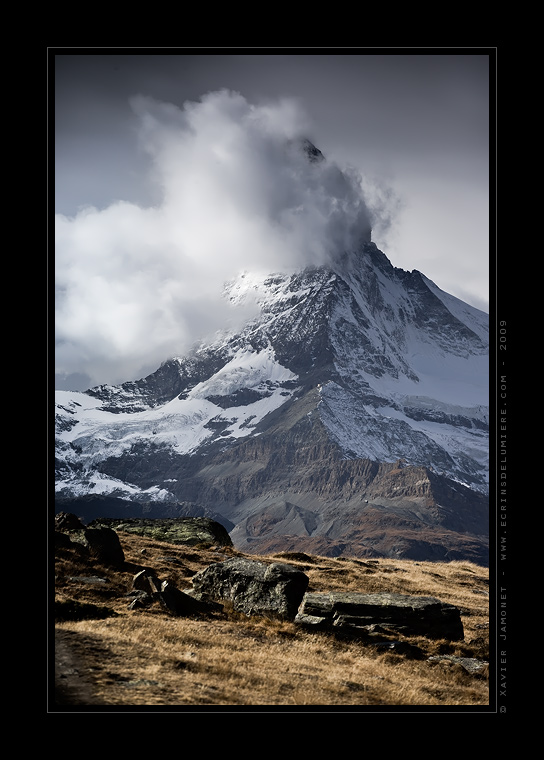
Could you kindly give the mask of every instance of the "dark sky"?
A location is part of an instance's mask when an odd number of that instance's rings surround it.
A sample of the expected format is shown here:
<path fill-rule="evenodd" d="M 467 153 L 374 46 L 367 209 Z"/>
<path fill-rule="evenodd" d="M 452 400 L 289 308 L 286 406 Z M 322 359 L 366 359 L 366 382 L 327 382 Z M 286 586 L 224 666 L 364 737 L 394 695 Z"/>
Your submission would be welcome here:
<path fill-rule="evenodd" d="M 179 304 L 185 290 L 174 283 L 179 274 L 175 232 L 154 234 L 159 217 L 167 212 L 166 198 L 185 199 L 195 178 L 207 178 L 212 198 L 217 177 L 206 160 L 206 151 L 215 150 L 222 168 L 218 183 L 224 200 L 228 183 L 247 172 L 251 179 L 230 189 L 238 205 L 225 223 L 232 248 L 242 252 L 248 236 L 243 239 L 241 215 L 256 214 L 256 204 L 277 206 L 282 193 L 301 190 L 278 188 L 285 175 L 260 167 L 259 181 L 273 185 L 261 199 L 255 188 L 254 166 L 245 162 L 255 145 L 254 116 L 266 121 L 268 133 L 305 133 L 326 156 L 327 161 L 360 177 L 365 201 L 373 216 L 373 239 L 396 267 L 420 270 L 444 290 L 487 312 L 489 293 L 489 204 L 490 80 L 494 83 L 494 50 L 372 51 L 221 53 L 204 49 L 196 53 L 182 49 L 108 53 L 107 49 L 56 51 L 51 63 L 55 89 L 55 209 L 58 215 L 58 369 L 61 375 L 84 373 L 94 382 L 120 382 L 154 369 L 177 344 L 183 350 L 192 322 L 176 337 L 176 322 L 186 318 Z M 213 235 L 201 236 L 197 229 L 210 226 L 210 208 L 196 207 L 197 197 L 191 199 L 191 220 L 179 234 L 186 240 L 193 219 L 193 235 L 199 238 L 190 266 L 184 265 L 183 278 L 201 288 L 206 271 L 214 268 L 214 255 L 225 260 L 225 250 L 205 251 L 203 245 L 219 246 Z M 148 324 L 148 339 L 157 346 L 144 357 L 135 349 L 137 329 L 128 340 L 121 324 Z M 153 307 L 137 308 L 148 299 L 142 281 L 152 258 L 156 263 Z M 224 173 L 226 156 L 234 144 L 237 163 L 229 180 Z M 233 256 L 232 267 L 248 265 L 242 254 Z M 245 123 L 244 142 L 235 127 L 236 118 Z M 163 246 L 151 254 L 150 245 Z"/>

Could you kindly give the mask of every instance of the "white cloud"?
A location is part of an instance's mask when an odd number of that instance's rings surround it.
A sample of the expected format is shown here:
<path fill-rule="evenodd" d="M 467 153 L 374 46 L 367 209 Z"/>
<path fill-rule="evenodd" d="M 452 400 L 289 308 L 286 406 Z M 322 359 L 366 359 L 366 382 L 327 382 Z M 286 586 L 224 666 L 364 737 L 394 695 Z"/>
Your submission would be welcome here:
<path fill-rule="evenodd" d="M 371 214 L 363 198 L 360 177 L 341 171 L 328 161 L 310 162 L 299 144 L 311 128 L 295 99 L 253 106 L 238 93 L 222 91 L 207 94 L 198 102 L 186 103 L 183 109 L 138 95 L 131 102 L 139 127 L 142 147 L 152 158 L 152 181 L 159 187 L 161 200 L 156 206 L 144 208 L 129 202 L 117 202 L 103 209 L 91 207 L 80 210 L 76 217 L 56 216 L 56 369 L 60 373 L 86 372 L 93 384 L 131 380 L 155 369 L 161 361 L 187 350 L 194 340 L 218 330 L 236 316 L 221 297 L 224 282 L 244 270 L 263 272 L 286 271 L 322 263 L 369 232 Z"/>

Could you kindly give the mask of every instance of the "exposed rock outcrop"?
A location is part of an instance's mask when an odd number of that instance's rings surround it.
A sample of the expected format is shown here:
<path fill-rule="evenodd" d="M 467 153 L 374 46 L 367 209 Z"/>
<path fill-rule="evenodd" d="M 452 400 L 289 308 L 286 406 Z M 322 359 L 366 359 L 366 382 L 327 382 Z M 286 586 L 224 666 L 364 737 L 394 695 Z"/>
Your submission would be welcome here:
<path fill-rule="evenodd" d="M 219 523 L 209 518 L 201 517 L 186 517 L 170 519 L 141 519 L 137 518 L 120 520 L 113 518 L 100 518 L 90 522 L 90 528 L 105 526 L 121 532 L 132 533 L 175 544 L 232 546 L 232 541 L 226 529 Z"/>

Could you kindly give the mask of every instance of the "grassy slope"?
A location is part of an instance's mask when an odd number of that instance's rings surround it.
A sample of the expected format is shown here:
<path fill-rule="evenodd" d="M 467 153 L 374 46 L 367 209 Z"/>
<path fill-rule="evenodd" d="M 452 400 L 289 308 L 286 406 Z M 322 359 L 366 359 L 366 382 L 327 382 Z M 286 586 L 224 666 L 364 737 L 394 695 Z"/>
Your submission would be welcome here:
<path fill-rule="evenodd" d="M 293 623 L 241 616 L 228 609 L 207 618 L 173 618 L 157 603 L 147 609 L 129 610 L 125 594 L 130 590 L 133 576 L 142 566 L 151 567 L 162 580 L 169 580 L 182 590 L 190 588 L 193 573 L 238 551 L 178 546 L 119 532 L 126 562 L 120 570 L 79 559 L 69 549 L 56 552 L 55 597 L 58 602 L 92 603 L 117 614 L 100 619 L 56 620 L 55 629 L 55 693 L 54 710 L 67 711 L 97 704 L 101 710 L 134 706 L 164 707 L 204 711 L 216 705 L 244 710 L 259 706 L 276 706 L 287 710 L 313 706 L 356 708 L 383 706 L 487 706 L 489 693 L 487 668 L 472 673 L 454 660 L 428 660 L 429 656 L 444 655 L 489 660 L 489 579 L 488 570 L 468 562 L 432 563 L 385 559 L 377 561 L 290 555 L 288 561 L 304 570 L 310 579 L 309 591 L 352 590 L 368 593 L 383 591 L 434 596 L 460 608 L 465 634 L 464 642 L 432 641 L 421 637 L 404 639 L 424 650 L 425 659 L 415 660 L 388 651 L 365 639 L 341 639 L 329 634 L 305 631 Z M 77 578 L 92 576 L 108 579 L 106 583 L 91 583 Z"/>

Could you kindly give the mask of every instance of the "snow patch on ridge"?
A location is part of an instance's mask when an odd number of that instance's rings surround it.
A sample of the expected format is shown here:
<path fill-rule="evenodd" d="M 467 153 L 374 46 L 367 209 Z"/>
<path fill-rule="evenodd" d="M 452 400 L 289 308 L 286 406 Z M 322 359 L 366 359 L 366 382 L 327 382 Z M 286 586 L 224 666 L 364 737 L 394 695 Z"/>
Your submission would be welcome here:
<path fill-rule="evenodd" d="M 79 477 L 68 477 L 57 485 L 56 492 L 61 494 L 64 489 L 68 490 L 70 498 L 90 495 L 105 495 L 129 499 L 136 501 L 151 501 L 155 502 L 176 500 L 173 494 L 165 489 L 154 486 L 147 489 L 142 489 L 137 486 L 100 473 L 92 469 L 83 480 Z"/>
<path fill-rule="evenodd" d="M 297 376 L 277 362 L 271 346 L 259 352 L 246 348 L 237 350 L 232 359 L 225 366 L 209 379 L 195 386 L 189 394 L 189 398 L 202 399 L 212 396 L 229 396 L 239 390 L 248 389 L 265 391 L 270 384 L 277 385 L 290 380 L 296 380 Z"/>
<path fill-rule="evenodd" d="M 57 458 L 69 466 L 76 463 L 85 470 L 84 480 L 94 493 L 104 493 L 121 488 L 126 491 L 130 486 L 114 482 L 94 472 L 92 468 L 108 457 L 118 457 L 130 451 L 133 446 L 142 442 L 159 446 L 164 444 L 170 447 L 178 454 L 190 454 L 203 444 L 213 439 L 218 429 L 222 438 L 249 436 L 253 429 L 267 414 L 281 406 L 295 391 L 283 388 L 283 382 L 296 380 L 297 376 L 276 361 L 272 349 L 268 348 L 260 352 L 244 349 L 237 351 L 229 362 L 208 380 L 195 386 L 184 398 L 176 397 L 164 405 L 132 413 L 124 412 L 114 413 L 103 408 L 104 402 L 82 392 L 56 391 Z M 222 408 L 205 397 L 229 396 L 242 389 L 250 389 L 262 394 L 262 398 L 246 405 Z M 72 486 L 73 476 L 68 475 L 57 483 L 57 492 Z M 155 499 L 167 498 L 168 494 L 157 489 L 148 496 Z"/>

